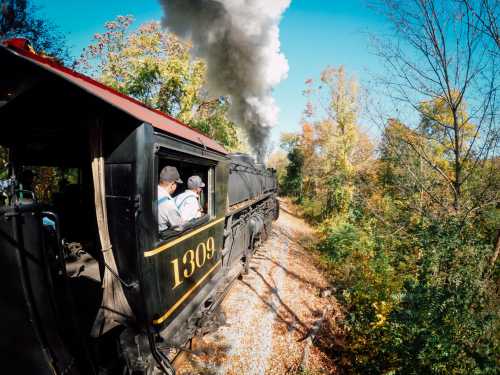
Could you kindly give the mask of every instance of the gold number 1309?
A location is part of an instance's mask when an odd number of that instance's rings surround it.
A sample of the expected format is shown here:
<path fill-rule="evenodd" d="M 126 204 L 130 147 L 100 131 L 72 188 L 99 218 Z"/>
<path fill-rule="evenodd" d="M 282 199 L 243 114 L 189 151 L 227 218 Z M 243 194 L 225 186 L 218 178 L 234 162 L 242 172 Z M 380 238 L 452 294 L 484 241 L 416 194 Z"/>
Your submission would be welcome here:
<path fill-rule="evenodd" d="M 206 242 L 202 242 L 197 245 L 196 250 L 191 249 L 185 252 L 182 258 L 182 265 L 179 264 L 179 258 L 176 258 L 171 261 L 173 267 L 174 283 L 173 289 L 174 289 L 181 285 L 184 279 L 190 278 L 197 269 L 203 267 L 206 261 L 212 259 L 215 253 L 215 243 L 213 237 L 209 237 Z M 181 270 L 183 278 L 181 280 Z"/>

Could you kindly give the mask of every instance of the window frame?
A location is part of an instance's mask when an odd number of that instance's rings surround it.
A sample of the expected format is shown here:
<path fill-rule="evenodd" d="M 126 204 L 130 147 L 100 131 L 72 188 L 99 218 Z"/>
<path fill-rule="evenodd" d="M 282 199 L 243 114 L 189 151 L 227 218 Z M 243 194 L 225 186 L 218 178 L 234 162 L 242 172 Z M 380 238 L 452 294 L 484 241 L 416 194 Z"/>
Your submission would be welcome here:
<path fill-rule="evenodd" d="M 153 200 L 155 203 L 153 206 L 153 218 L 156 230 L 156 244 L 162 244 L 167 243 L 179 237 L 210 223 L 216 218 L 216 209 L 215 204 L 216 200 L 215 177 L 215 170 L 218 164 L 218 160 L 213 158 L 207 157 L 198 153 L 192 153 L 186 150 L 180 150 L 158 142 L 155 147 L 153 166 L 154 170 L 153 177 Z M 207 185 L 206 189 L 207 193 L 207 213 L 199 219 L 203 218 L 208 214 L 208 219 L 203 220 L 195 225 L 189 226 L 176 234 L 163 239 L 161 237 L 158 228 L 158 187 L 161 160 L 171 160 L 178 163 L 184 163 L 203 168 L 206 168 L 207 181 L 204 181 Z"/>

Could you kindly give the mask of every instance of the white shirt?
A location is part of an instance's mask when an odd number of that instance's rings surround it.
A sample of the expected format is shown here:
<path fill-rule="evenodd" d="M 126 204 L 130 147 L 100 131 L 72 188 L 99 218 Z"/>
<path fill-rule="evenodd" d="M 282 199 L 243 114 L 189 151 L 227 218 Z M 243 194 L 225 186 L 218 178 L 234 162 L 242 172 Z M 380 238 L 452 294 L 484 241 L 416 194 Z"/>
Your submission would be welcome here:
<path fill-rule="evenodd" d="M 160 186 L 158 186 L 158 216 L 159 232 L 163 231 L 173 226 L 177 226 L 182 224 L 183 222 L 174 200 L 167 191 L 167 190 Z"/>
<path fill-rule="evenodd" d="M 175 199 L 175 203 L 180 213 L 182 220 L 186 222 L 194 218 L 198 218 L 202 216 L 202 214 L 198 196 L 194 191 L 188 189 L 183 193 L 178 195 Z"/>

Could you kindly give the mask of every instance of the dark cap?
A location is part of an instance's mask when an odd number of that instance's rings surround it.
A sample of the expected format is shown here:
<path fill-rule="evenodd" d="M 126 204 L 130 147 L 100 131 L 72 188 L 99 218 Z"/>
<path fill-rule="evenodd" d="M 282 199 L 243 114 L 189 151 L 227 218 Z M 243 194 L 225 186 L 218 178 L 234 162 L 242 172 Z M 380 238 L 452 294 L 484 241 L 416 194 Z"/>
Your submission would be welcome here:
<path fill-rule="evenodd" d="M 188 185 L 188 189 L 192 189 L 205 187 L 205 185 L 200 177 L 196 175 L 189 177 L 187 184 Z"/>
<path fill-rule="evenodd" d="M 166 166 L 161 170 L 160 177 L 160 181 L 172 182 L 183 183 L 183 182 L 180 178 L 177 168 L 176 168 L 172 166 Z"/>

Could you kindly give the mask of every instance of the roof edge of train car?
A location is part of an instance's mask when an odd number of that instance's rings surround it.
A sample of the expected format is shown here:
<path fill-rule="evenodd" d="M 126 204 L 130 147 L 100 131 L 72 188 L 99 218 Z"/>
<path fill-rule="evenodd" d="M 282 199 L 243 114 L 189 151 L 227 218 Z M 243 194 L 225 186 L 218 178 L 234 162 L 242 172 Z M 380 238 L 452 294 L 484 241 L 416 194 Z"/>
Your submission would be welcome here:
<path fill-rule="evenodd" d="M 113 106 L 144 122 L 149 123 L 156 129 L 175 136 L 225 155 L 229 154 L 224 147 L 211 138 L 197 130 L 192 128 L 178 120 L 158 110 L 149 107 L 143 103 L 133 98 L 119 92 L 87 76 L 77 72 L 62 65 L 52 58 L 36 54 L 30 46 L 28 40 L 21 38 L 17 38 L 4 41 L 0 44 L 0 48 L 5 50 L 19 58 L 26 60 L 63 79 L 73 84 Z"/>

